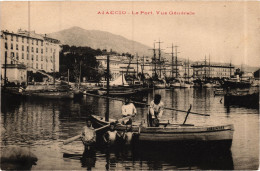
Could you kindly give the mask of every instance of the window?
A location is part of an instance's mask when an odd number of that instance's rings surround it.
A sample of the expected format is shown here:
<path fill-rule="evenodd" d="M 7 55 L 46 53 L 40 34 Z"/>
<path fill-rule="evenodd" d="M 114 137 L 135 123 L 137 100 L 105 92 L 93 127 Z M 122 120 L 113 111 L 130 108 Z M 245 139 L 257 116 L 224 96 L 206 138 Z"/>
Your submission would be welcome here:
<path fill-rule="evenodd" d="M 43 54 L 43 49 L 41 49 L 41 53 Z"/>
<path fill-rule="evenodd" d="M 48 52 L 48 48 L 46 46 L 46 52 Z"/>
<path fill-rule="evenodd" d="M 16 50 L 18 50 L 18 44 L 16 44 Z"/>
<path fill-rule="evenodd" d="M 32 46 L 32 52 L 34 52 L 34 48 Z"/>
<path fill-rule="evenodd" d="M 27 45 L 27 52 L 29 52 L 29 47 Z"/>
<path fill-rule="evenodd" d="M 18 36 L 16 36 L 16 42 L 18 42 Z"/>
<path fill-rule="evenodd" d="M 38 61 L 38 55 L 36 55 L 36 61 Z"/>
<path fill-rule="evenodd" d="M 24 53 L 22 53 L 22 59 L 24 59 Z"/>
<path fill-rule="evenodd" d="M 36 69 L 38 69 L 38 63 L 36 63 Z"/>
<path fill-rule="evenodd" d="M 38 48 L 36 48 L 36 53 L 38 53 Z"/>
<path fill-rule="evenodd" d="M 32 60 L 34 60 L 34 55 L 32 55 Z"/>
<path fill-rule="evenodd" d="M 27 39 L 27 43 L 29 43 L 29 38 L 25 38 Z"/>
<path fill-rule="evenodd" d="M 22 37 L 22 43 L 24 43 L 24 37 Z"/>
<path fill-rule="evenodd" d="M 32 46 L 34 44 L 34 40 L 32 38 Z"/>
<path fill-rule="evenodd" d="M 36 45 L 38 45 L 38 40 L 36 40 Z"/>
<path fill-rule="evenodd" d="M 11 35 L 11 41 L 13 41 L 13 35 Z"/>
<path fill-rule="evenodd" d="M 13 44 L 11 42 L 11 49 L 13 49 Z"/>
<path fill-rule="evenodd" d="M 41 64 L 41 69 L 43 69 L 43 64 Z"/>
<path fill-rule="evenodd" d="M 8 49 L 8 45 L 6 41 L 5 44 L 5 49 Z"/>
<path fill-rule="evenodd" d="M 29 60 L 29 54 L 27 54 L 27 60 Z"/>
<path fill-rule="evenodd" d="M 52 47 L 50 50 L 52 54 Z"/>
<path fill-rule="evenodd" d="M 13 59 L 14 55 L 14 52 L 11 52 L 11 56 Z"/>
<path fill-rule="evenodd" d="M 17 51 L 16 55 L 16 59 L 19 60 L 19 55 Z"/>
<path fill-rule="evenodd" d="M 41 56 L 41 61 L 43 61 L 43 56 Z"/>
<path fill-rule="evenodd" d="M 43 46 L 43 41 L 41 41 L 41 46 Z"/>
<path fill-rule="evenodd" d="M 22 45 L 22 51 L 24 51 L 24 45 Z"/>

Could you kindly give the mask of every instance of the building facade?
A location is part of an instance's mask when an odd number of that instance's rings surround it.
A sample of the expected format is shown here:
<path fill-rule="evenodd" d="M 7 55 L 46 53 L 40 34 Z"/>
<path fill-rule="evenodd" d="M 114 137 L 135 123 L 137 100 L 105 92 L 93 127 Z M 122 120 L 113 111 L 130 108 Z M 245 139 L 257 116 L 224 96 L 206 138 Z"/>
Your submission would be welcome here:
<path fill-rule="evenodd" d="M 111 80 L 114 80 L 123 74 L 136 75 L 139 73 L 144 73 L 147 77 L 152 76 L 152 75 L 153 69 L 152 71 L 152 66 L 150 63 L 149 59 L 146 58 L 138 59 L 138 63 L 136 58 L 131 59 L 125 56 L 114 56 L 110 55 L 109 59 L 110 73 L 112 77 Z M 99 68 L 105 70 L 107 69 L 107 56 L 96 56 L 96 58 L 99 63 Z"/>
<path fill-rule="evenodd" d="M 17 74 L 17 72 L 13 72 L 15 68 L 18 72 L 20 70 L 24 70 L 24 68 L 29 71 L 34 71 L 41 70 L 47 72 L 59 72 L 59 53 L 61 48 L 60 41 L 43 35 L 37 34 L 33 31 L 34 32 L 27 32 L 29 31 L 19 29 L 17 33 L 6 31 L 1 31 L 1 52 L 2 70 L 1 74 L 3 80 L 5 75 L 5 71 L 6 69 L 6 74 L 8 81 L 13 82 L 11 81 L 18 82 L 26 82 L 26 79 L 21 80 L 14 80 L 11 78 L 15 78 L 14 74 Z M 27 76 L 23 76 L 23 78 L 27 78 Z M 5 68 L 5 63 L 7 67 Z"/>
<path fill-rule="evenodd" d="M 206 78 L 231 78 L 233 75 L 234 77 L 235 67 L 231 65 L 215 65 L 201 64 L 197 63 L 192 65 L 194 78 L 201 78 L 199 79 Z"/>

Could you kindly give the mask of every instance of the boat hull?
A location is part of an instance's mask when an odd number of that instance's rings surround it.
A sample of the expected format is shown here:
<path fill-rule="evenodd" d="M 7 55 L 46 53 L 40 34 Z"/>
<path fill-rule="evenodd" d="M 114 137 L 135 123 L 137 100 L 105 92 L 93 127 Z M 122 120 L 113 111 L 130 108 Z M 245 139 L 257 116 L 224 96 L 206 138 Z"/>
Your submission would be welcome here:
<path fill-rule="evenodd" d="M 205 126 L 201 127 L 193 126 L 186 127 L 188 126 L 180 126 L 167 128 L 147 127 L 141 128 L 139 139 L 141 141 L 166 141 L 164 142 L 171 141 L 215 141 L 228 140 L 232 140 L 233 138 L 233 132 L 234 130 L 233 125 L 226 125 L 222 126 Z"/>
<path fill-rule="evenodd" d="M 217 144 L 221 146 L 225 146 L 225 148 L 230 148 L 232 143 L 234 130 L 234 126 L 232 124 L 228 125 L 214 126 L 201 126 L 181 125 L 177 125 L 169 124 L 167 125 L 160 125 L 160 127 L 149 127 L 138 125 L 133 125 L 132 128 L 133 132 L 136 133 L 136 139 L 137 143 L 145 143 L 143 144 L 149 143 L 156 144 L 160 143 L 165 144 L 178 144 L 180 145 L 184 143 L 190 144 L 189 143 L 198 145 L 201 144 L 207 145 L 211 145 Z M 105 119 L 98 116 L 92 116 L 96 125 L 103 126 L 109 123 L 105 121 Z M 119 124 L 116 126 L 116 130 L 120 131 L 124 131 L 127 126 Z M 110 122 L 117 121 L 115 120 L 110 120 Z"/>

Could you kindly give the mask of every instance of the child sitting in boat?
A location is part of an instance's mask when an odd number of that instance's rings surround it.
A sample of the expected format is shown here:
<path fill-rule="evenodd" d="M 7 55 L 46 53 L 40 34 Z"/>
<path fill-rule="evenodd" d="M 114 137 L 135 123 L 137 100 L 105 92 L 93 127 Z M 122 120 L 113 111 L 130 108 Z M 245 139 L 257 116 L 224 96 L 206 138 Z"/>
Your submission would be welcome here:
<path fill-rule="evenodd" d="M 130 98 L 126 98 L 125 103 L 122 107 L 122 116 L 124 117 L 131 116 L 135 116 L 137 112 L 135 107 L 133 103 L 130 103 Z M 129 120 L 125 120 L 121 123 L 124 124 L 128 125 L 132 124 L 132 119 L 130 118 Z"/>
<path fill-rule="evenodd" d="M 153 101 L 151 101 L 149 108 L 148 121 L 149 119 L 149 126 L 154 127 L 158 127 L 159 125 L 159 120 L 162 116 L 164 108 L 164 104 L 161 100 L 161 95 L 157 94 L 156 93 Z"/>
<path fill-rule="evenodd" d="M 81 135 L 81 140 L 85 146 L 89 146 L 88 147 L 92 145 L 96 142 L 96 134 L 95 130 L 92 126 L 92 124 L 91 120 L 87 119 L 86 124 L 87 125 L 83 127 L 82 136 Z"/>
<path fill-rule="evenodd" d="M 104 142 L 109 145 L 114 145 L 118 139 L 120 137 L 121 137 L 119 133 L 115 130 L 115 123 L 111 123 L 110 125 L 110 129 L 103 135 Z"/>

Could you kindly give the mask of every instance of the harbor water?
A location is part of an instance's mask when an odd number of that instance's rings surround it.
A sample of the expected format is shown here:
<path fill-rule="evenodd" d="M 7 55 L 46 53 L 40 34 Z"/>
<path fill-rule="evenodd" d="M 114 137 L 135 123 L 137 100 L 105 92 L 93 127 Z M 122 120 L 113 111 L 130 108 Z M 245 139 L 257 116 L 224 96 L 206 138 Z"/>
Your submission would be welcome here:
<path fill-rule="evenodd" d="M 101 150 L 97 149 L 89 155 L 83 155 L 84 148 L 80 140 L 75 141 L 67 145 L 62 145 L 63 141 L 79 134 L 85 124 L 86 118 L 91 114 L 105 116 L 106 108 L 106 99 L 98 97 L 88 96 L 84 96 L 80 99 L 74 100 L 22 99 L 10 97 L 2 97 L 1 102 L 1 148 L 13 145 L 24 147 L 28 147 L 38 158 L 37 164 L 32 166 L 32 170 L 84 170 L 88 169 L 99 170 L 111 169 L 112 170 L 146 170 L 150 169 L 154 170 L 171 169 L 203 169 L 254 170 L 259 168 L 259 110 L 236 106 L 224 106 L 224 96 L 214 96 L 214 89 L 191 89 L 161 89 L 148 93 L 148 103 L 152 100 L 153 94 L 157 93 L 161 95 L 165 106 L 187 111 L 192 105 L 191 111 L 201 113 L 210 114 L 210 116 L 202 116 L 190 114 L 186 122 L 195 125 L 215 125 L 234 124 L 234 135 L 231 150 L 223 154 L 219 154 L 207 153 L 207 149 L 196 154 L 186 153 L 173 153 L 170 149 L 162 147 L 159 150 L 155 149 L 136 149 L 130 148 Z M 183 123 L 186 113 L 178 112 L 171 110 L 165 110 L 162 119 L 167 120 L 172 123 Z M 122 101 L 110 100 L 109 105 L 110 118 L 121 118 L 121 111 Z M 137 122 L 143 121 L 146 117 L 148 107 L 144 105 L 136 105 L 137 111 L 137 116 L 133 119 Z"/>

